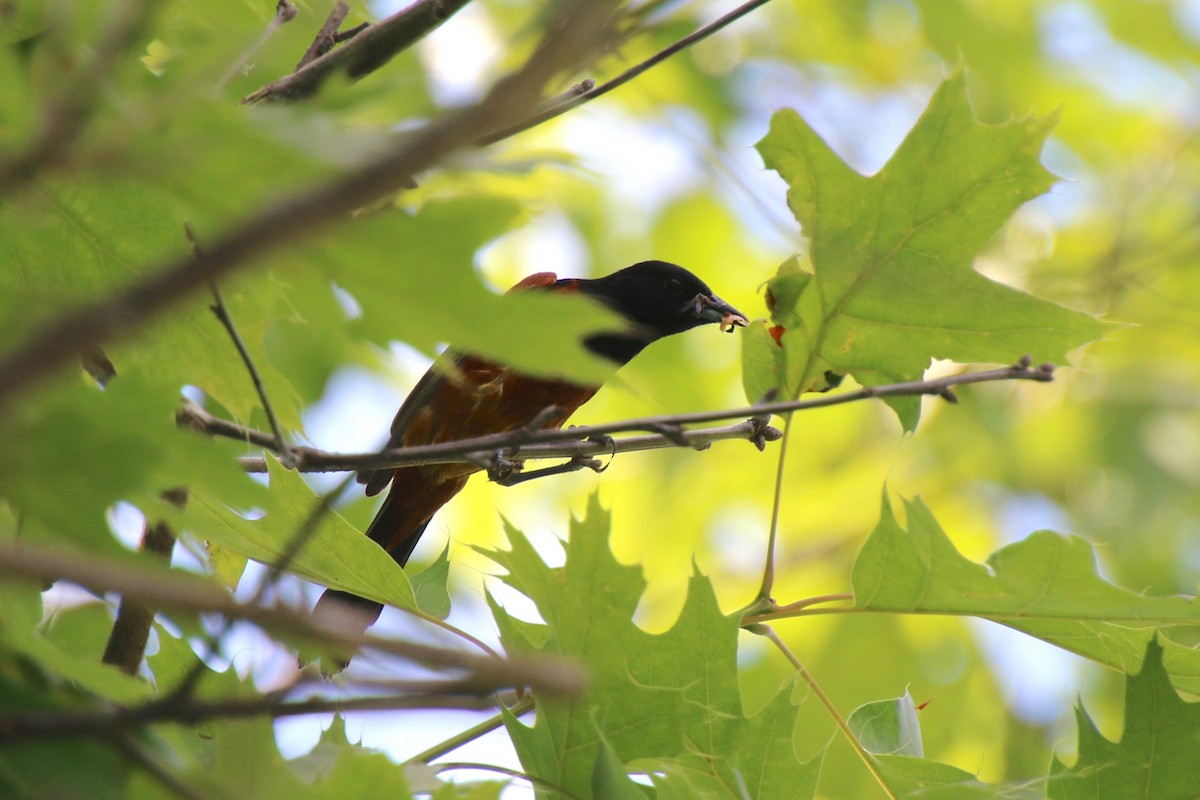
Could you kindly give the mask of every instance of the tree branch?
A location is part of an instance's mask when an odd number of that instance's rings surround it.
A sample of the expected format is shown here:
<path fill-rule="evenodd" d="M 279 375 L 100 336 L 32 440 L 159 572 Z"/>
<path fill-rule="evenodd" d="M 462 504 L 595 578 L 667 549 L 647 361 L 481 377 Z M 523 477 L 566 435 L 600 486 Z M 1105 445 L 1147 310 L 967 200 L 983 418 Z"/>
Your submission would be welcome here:
<path fill-rule="evenodd" d="M 297 65 L 296 70 L 300 69 L 317 58 L 324 55 L 330 51 L 338 41 L 338 32 L 350 9 L 345 0 L 336 0 L 325 22 Z"/>
<path fill-rule="evenodd" d="M 116 666 L 130 676 L 137 674 L 144 656 L 152 621 L 155 613 L 153 608 L 134 598 L 122 595 L 117 614 L 102 659 L 102 663 Z M 159 520 L 152 525 L 148 524 L 144 528 L 140 551 L 158 557 L 168 564 L 176 541 L 174 534 L 165 520 Z"/>
<path fill-rule="evenodd" d="M 20 345 L 0 360 L 0 409 L 21 390 L 44 379 L 93 347 L 127 334 L 181 298 L 284 244 L 296 244 L 369 202 L 401 186 L 412 175 L 469 146 L 484 132 L 504 127 L 527 115 L 539 102 L 545 85 L 553 77 L 589 58 L 597 33 L 612 23 L 608 15 L 614 0 L 594 0 L 570 5 L 562 23 L 549 33 L 521 68 L 495 84 L 480 102 L 429 122 L 377 158 L 334 179 L 265 208 L 207 246 L 201 257 L 180 256 L 117 294 L 70 309 L 32 331 Z M 349 46 L 328 53 L 325 59 L 348 50 Z M 321 63 L 319 58 L 305 69 Z"/>
<path fill-rule="evenodd" d="M 343 73 L 351 78 L 359 78 L 383 66 L 393 57 L 411 46 L 434 30 L 465 6 L 470 0 L 419 0 L 403 10 L 362 30 L 346 45 L 306 62 L 302 61 L 296 71 L 279 79 L 243 98 L 242 103 L 254 103 L 264 100 L 298 100 L 315 94 L 326 80 L 338 73 Z"/>
<path fill-rule="evenodd" d="M 277 634 L 322 643 L 332 647 L 369 649 L 396 656 L 433 669 L 462 670 L 484 676 L 498 686 L 529 686 L 540 691 L 566 695 L 576 694 L 582 686 L 582 678 L 575 667 L 548 659 L 522 656 L 505 659 L 398 639 L 352 633 L 342 626 L 316 624 L 305 612 L 237 602 L 226 590 L 201 577 L 173 570 L 154 571 L 93 554 L 70 554 L 26 544 L 0 543 L 0 573 L 32 581 L 66 580 L 98 593 L 114 591 L 160 608 L 197 612 L 218 613 L 228 619 L 246 620 Z"/>
<path fill-rule="evenodd" d="M 385 711 L 423 709 L 484 710 L 499 706 L 500 698 L 488 692 L 457 692 L 450 686 L 451 691 L 441 692 L 433 690 L 420 694 L 400 694 L 347 698 L 313 698 L 295 701 L 286 701 L 273 694 L 241 699 L 217 700 L 186 700 L 174 703 L 153 702 L 133 707 L 109 706 L 95 709 L 0 713 L 0 741 L 47 736 L 110 735 L 114 732 L 159 723 L 194 725 L 217 719 L 242 719 L 265 716 L 275 719 L 334 712 L 361 711 Z"/>
<path fill-rule="evenodd" d="M 486 146 L 523 132 L 546 122 L 622 86 L 673 55 L 701 41 L 761 6 L 770 0 L 750 0 L 709 24 L 684 37 L 612 79 L 599 85 L 590 80 L 582 82 L 548 104 L 541 110 L 510 126 L 490 132 L 476 141 L 477 146 Z"/>
<path fill-rule="evenodd" d="M 273 451 L 278 453 L 283 464 L 290 469 L 294 464 L 287 441 L 280 426 L 260 375 L 249 352 L 234 323 L 217 282 L 213 281 L 210 287 L 215 303 L 210 307 L 214 314 L 228 333 L 248 372 L 271 428 L 275 443 Z M 192 246 L 194 255 L 198 258 L 202 255 L 202 250 L 189 224 L 185 221 L 184 228 L 185 234 Z M 279 8 L 283 8 L 285 4 L 281 1 Z M 293 5 L 292 10 L 293 16 L 295 12 Z"/>
<path fill-rule="evenodd" d="M 208 795 L 198 791 L 184 783 L 166 766 L 160 762 L 156 754 L 136 739 L 126 734 L 111 737 L 112 744 L 127 758 L 140 767 L 170 792 L 183 800 L 209 800 Z"/>
<path fill-rule="evenodd" d="M 291 451 L 270 401 L 263 382 L 250 354 L 233 321 L 217 283 L 213 282 L 211 289 L 214 299 L 211 309 L 228 333 L 244 364 L 258 395 L 272 432 L 274 444 L 272 450 L 278 453 L 283 464 L 290 469 L 294 465 Z"/>
<path fill-rule="evenodd" d="M 305 447 L 292 448 L 300 471 L 347 471 L 457 462 L 479 463 L 490 460 L 499 452 L 508 460 L 594 456 L 614 452 L 614 445 L 604 438 L 615 433 L 644 430 L 680 429 L 677 433 L 660 433 L 615 440 L 615 452 L 627 452 L 683 445 L 704 450 L 711 442 L 726 439 L 748 439 L 757 445 L 778 439 L 778 431 L 765 423 L 769 416 L 844 404 L 872 398 L 934 395 L 955 403 L 952 387 L 977 383 L 1018 380 L 1052 382 L 1055 366 L 1046 363 L 1032 369 L 1026 356 L 1010 367 L 873 387 L 811 399 L 764 403 L 719 411 L 653 416 L 597 425 L 547 430 L 519 430 L 451 442 L 402 448 L 367 454 L 338 454 Z M 179 424 L 207 434 L 237 439 L 267 449 L 273 449 L 273 437 L 216 417 L 188 400 L 176 415 Z M 712 422 L 747 416 L 749 420 L 735 425 L 684 431 L 679 426 Z M 263 460 L 250 457 L 241 461 L 249 471 L 265 471 Z"/>

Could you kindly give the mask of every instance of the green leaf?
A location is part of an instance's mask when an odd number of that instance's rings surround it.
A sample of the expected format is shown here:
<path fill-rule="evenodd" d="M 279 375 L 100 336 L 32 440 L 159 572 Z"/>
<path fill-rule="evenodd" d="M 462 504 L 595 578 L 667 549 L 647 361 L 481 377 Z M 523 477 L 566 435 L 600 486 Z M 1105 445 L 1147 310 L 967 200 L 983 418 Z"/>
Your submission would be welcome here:
<path fill-rule="evenodd" d="M 754 320 L 741 333 L 743 386 L 748 402 L 754 403 L 762 399 L 767 392 L 779 388 L 781 384 L 783 353 L 781 346 L 775 342 L 767 324 L 761 320 Z"/>
<path fill-rule="evenodd" d="M 1200 626 L 1200 599 L 1180 596 L 1150 597 L 1114 586 L 1096 575 L 1094 548 L 1082 538 L 1039 530 L 1024 540 L 997 550 L 981 565 L 962 556 L 921 501 L 905 501 L 908 530 L 899 526 L 885 493 L 880 521 L 860 551 L 851 574 L 857 609 L 925 614 L 971 615 L 1006 625 L 1125 672 L 1138 671 L 1146 642 L 1154 637 L 1154 627 Z M 1167 641 L 1169 670 L 1178 687 L 1190 691 L 1200 691 L 1200 651 Z"/>
<path fill-rule="evenodd" d="M 805 386 L 820 374 L 818 360 L 823 359 L 836 371 L 850 373 L 863 386 L 917 379 L 933 359 L 1013 363 L 1022 355 L 1062 363 L 1070 350 L 1101 335 L 1108 326 L 1092 317 L 1025 294 L 985 278 L 972 269 L 973 258 L 1018 206 L 1046 190 L 1054 180 L 1037 158 L 1055 118 L 1032 118 L 997 126 L 981 125 L 972 117 L 962 72 L 942 83 L 924 114 L 886 166 L 872 177 L 853 172 L 794 110 L 776 112 L 769 133 L 757 146 L 765 162 L 788 182 L 788 202 L 811 244 L 813 277 L 798 289 L 793 324 L 807 330 L 806 351 L 794 356 L 806 362 L 797 385 Z M 908 403 L 901 416 L 907 430 L 916 426 L 918 408 Z M 780 292 L 789 303 L 794 292 Z"/>
<path fill-rule="evenodd" d="M 448 343 L 467 351 L 490 357 L 534 374 L 598 382 L 611 375 L 612 366 L 583 350 L 582 337 L 613 324 L 613 313 L 581 296 L 539 292 L 498 294 L 484 286 L 473 266 L 476 250 L 512 226 L 518 211 L 510 202 L 482 197 L 430 203 L 415 214 L 381 212 L 356 221 L 339 232 L 338 238 L 326 238 L 296 257 L 311 259 L 357 299 L 363 313 L 352 329 L 380 345 L 399 339 L 427 352 Z M 381 253 L 403 254 L 399 262 L 378 257 Z"/>
<path fill-rule="evenodd" d="M 992 800 L 999 797 L 1008 800 L 1035 800 L 1043 795 L 1038 785 L 1020 784 L 999 786 L 984 784 L 970 773 L 952 766 L 928 760 L 895 755 L 875 756 L 879 770 L 888 786 L 901 797 L 925 800 Z"/>
<path fill-rule="evenodd" d="M 810 783 L 796 777 L 808 775 L 814 788 L 820 759 L 804 764 L 796 758 L 790 739 L 796 710 L 783 690 L 762 713 L 749 719 L 742 712 L 736 672 L 738 617 L 721 614 L 708 578 L 694 574 L 680 619 L 664 634 L 646 634 L 631 621 L 646 585 L 637 568 L 618 564 L 608 547 L 609 515 L 593 496 L 585 520 L 573 520 L 564 567 L 548 568 L 522 533 L 508 524 L 509 551 L 483 551 L 508 571 L 502 580 L 534 601 L 546 625 L 539 629 L 520 624 L 491 599 L 503 643 L 510 652 L 537 652 L 587 664 L 590 689 L 576 700 L 537 697 L 537 723 L 531 728 L 508 716 L 506 724 L 526 771 L 581 797 L 592 796 L 593 778 L 602 747 L 611 747 L 619 763 L 641 771 L 677 770 L 697 774 L 706 785 L 748 783 L 750 796 L 811 797 Z M 787 794 L 775 795 L 760 787 L 787 786 Z"/>
<path fill-rule="evenodd" d="M 184 514 L 196 536 L 213 540 L 264 564 L 275 564 L 288 550 L 294 538 L 318 505 L 319 499 L 298 473 L 283 468 L 276 459 L 267 455 L 270 490 L 264 516 L 259 519 L 249 519 L 227 506 L 218 498 L 194 493 Z M 385 551 L 347 523 L 337 512 L 331 509 L 323 513 L 301 550 L 288 569 L 308 580 L 402 608 L 415 609 L 416 603 L 412 586 L 406 574 Z"/>
<path fill-rule="evenodd" d="M 120 799 L 125 797 L 131 764 L 101 736 L 22 736 L 18 733 L 7 737 L 0 749 L 0 796 L 22 800 L 46 797 Z M 97 674 L 89 677 L 87 668 L 32 632 L 4 629 L 4 642 L 0 644 L 0 708 L 10 713 L 23 712 L 70 713 L 87 707 L 89 685 L 75 683 L 81 676 L 93 685 L 105 683 L 108 676 Z M 111 699 L 130 701 L 148 694 L 143 683 L 138 690 L 130 690 L 136 681 L 113 670 L 104 669 L 112 674 L 111 686 L 118 686 L 117 679 L 125 679 L 125 691 L 106 695 Z M 65 678 L 53 668 L 66 663 L 69 668 Z M 22 640 L 20 648 L 9 648 L 9 639 Z M 95 664 L 88 664 L 93 673 L 100 673 Z M 0 612 L 4 607 L 4 597 L 0 595 Z"/>
<path fill-rule="evenodd" d="M 598 800 L 646 800 L 646 792 L 629 778 L 616 753 L 602 736 L 596 754 L 596 760 L 592 777 L 592 797 Z"/>
<path fill-rule="evenodd" d="M 449 570 L 449 542 L 435 561 L 410 579 L 414 593 L 417 606 L 424 612 L 444 620 L 451 612 L 451 599 L 448 586 Z"/>
<path fill-rule="evenodd" d="M 1133 797 L 1160 798 L 1192 798 L 1200 796 L 1200 772 L 1196 767 L 1196 757 L 1200 750 L 1200 704 L 1184 702 L 1173 688 L 1164 664 L 1164 650 L 1153 638 L 1148 644 L 1140 673 L 1128 676 L 1125 689 L 1124 733 L 1117 743 L 1104 738 L 1081 705 L 1076 710 L 1078 733 L 1078 759 L 1070 768 L 1056 758 L 1052 764 L 1048 795 L 1053 800 L 1115 800 Z"/>
<path fill-rule="evenodd" d="M 73 547 L 122 557 L 128 553 L 112 535 L 106 513 L 122 499 L 138 506 L 151 518 L 175 519 L 176 509 L 159 497 L 162 492 L 182 486 L 219 495 L 229 503 L 253 505 L 261 499 L 264 489 L 242 471 L 230 455 L 239 445 L 211 440 L 177 428 L 174 415 L 179 403 L 178 389 L 136 369 L 118 375 L 102 390 L 76 377 L 54 382 L 29 402 L 18 403 L 0 422 L 0 437 L 6 457 L 0 465 L 0 494 L 22 518 L 22 536 L 65 543 Z"/>
<path fill-rule="evenodd" d="M 864 704 L 853 711 L 847 719 L 850 728 L 869 753 L 877 755 L 893 755 L 922 758 L 924 754 L 918 711 L 908 691 L 902 697 Z"/>

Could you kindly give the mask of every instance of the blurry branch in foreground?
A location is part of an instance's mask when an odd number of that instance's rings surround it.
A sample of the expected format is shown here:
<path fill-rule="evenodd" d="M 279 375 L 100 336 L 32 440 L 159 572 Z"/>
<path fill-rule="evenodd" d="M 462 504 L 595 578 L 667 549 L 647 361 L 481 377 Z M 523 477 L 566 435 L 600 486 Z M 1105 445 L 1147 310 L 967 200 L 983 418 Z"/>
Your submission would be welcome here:
<path fill-rule="evenodd" d="M 43 547 L 5 542 L 0 544 L 0 575 L 35 582 L 66 580 L 98 594 L 114 592 L 156 608 L 185 613 L 218 613 L 228 620 L 246 620 L 279 637 L 316 643 L 323 647 L 343 649 L 355 648 L 391 655 L 432 670 L 448 672 L 448 676 L 419 681 L 387 683 L 392 693 L 351 700 L 286 700 L 287 691 L 251 699 L 203 700 L 171 692 L 142 704 L 126 706 L 103 703 L 94 708 L 28 712 L 0 712 L 0 742 L 28 735 L 99 734 L 121 728 L 167 721 L 193 723 L 207 719 L 265 715 L 275 717 L 326 712 L 330 710 L 408 708 L 489 708 L 497 705 L 496 691 L 524 686 L 546 694 L 573 696 L 583 690 L 583 676 L 574 665 L 538 657 L 503 658 L 394 638 L 349 633 L 349 626 L 316 624 L 304 611 L 239 602 L 224 588 L 203 577 L 164 568 L 154 569 L 92 554 L 69 553 Z"/>
<path fill-rule="evenodd" d="M 412 176 L 435 165 L 457 151 L 472 147 L 480 136 L 523 119 L 541 104 L 546 85 L 555 77 L 587 63 L 613 21 L 613 3 L 596 0 L 571 4 L 521 68 L 499 80 L 479 102 L 436 118 L 406 136 L 381 155 L 326 182 L 271 203 L 213 239 L 200 255 L 183 254 L 152 270 L 132 284 L 107 297 L 75 306 L 39 326 L 0 360 L 0 408 L 24 390 L 78 359 L 89 349 L 133 333 L 171 305 L 237 269 L 247 267 L 279 247 L 297 244 L 335 223 L 346 220 L 352 212 L 406 185 Z"/>

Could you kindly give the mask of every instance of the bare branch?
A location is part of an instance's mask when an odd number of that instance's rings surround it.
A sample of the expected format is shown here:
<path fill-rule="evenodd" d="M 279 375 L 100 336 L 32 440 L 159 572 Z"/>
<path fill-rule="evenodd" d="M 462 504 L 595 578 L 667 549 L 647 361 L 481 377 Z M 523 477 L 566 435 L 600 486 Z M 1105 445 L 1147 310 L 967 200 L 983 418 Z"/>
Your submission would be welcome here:
<path fill-rule="evenodd" d="M 316 624 L 304 611 L 236 602 L 230 593 L 205 578 L 173 570 L 157 572 L 93 554 L 69 554 L 31 545 L 0 542 L 0 574 L 36 581 L 66 580 L 98 593 L 114 591 L 160 608 L 221 614 L 228 619 L 246 620 L 277 634 L 323 643 L 332 647 L 370 649 L 437 669 L 463 670 L 485 676 L 499 686 L 529 686 L 539 691 L 569 695 L 579 692 L 582 678 L 575 667 L 547 659 L 520 656 L 506 659 L 398 639 L 356 634 L 342 627 Z"/>
<path fill-rule="evenodd" d="M 214 301 L 211 309 L 229 335 L 247 370 L 258 395 L 274 437 L 273 451 L 278 453 L 283 464 L 289 468 L 294 465 L 289 446 L 280 426 L 260 375 L 249 352 L 234 323 L 217 282 L 215 280 L 210 286 Z M 185 221 L 184 226 L 185 233 L 197 258 L 201 257 L 202 251 L 189 224 Z"/>
<path fill-rule="evenodd" d="M 490 464 L 499 449 L 505 459 L 512 461 L 600 456 L 681 446 L 678 440 L 662 434 L 649 434 L 612 440 L 611 444 L 605 441 L 580 438 L 566 441 L 524 445 L 507 452 L 503 447 L 486 450 L 463 450 L 456 441 L 438 452 L 422 457 L 417 448 L 405 448 L 373 453 L 353 454 L 331 453 L 312 448 L 295 448 L 298 472 L 338 472 L 463 461 Z M 779 433 L 777 429 L 750 420 L 732 425 L 682 431 L 683 446 L 698 450 L 707 449 L 713 442 L 725 440 L 775 441 Z M 239 460 L 247 472 L 266 472 L 265 458 L 250 456 Z M 223 426 L 203 432 L 215 433 L 219 430 L 237 434 L 229 426 L 233 425 L 222 420 Z M 567 429 L 580 437 L 585 436 L 590 427 Z M 471 440 L 464 440 L 463 446 L 469 447 Z M 190 411 L 187 418 L 189 426 L 192 418 Z M 263 435 L 254 431 L 244 431 L 250 434 Z M 435 444 L 428 449 L 443 447 Z"/>
<path fill-rule="evenodd" d="M 597 31 L 609 26 L 612 0 L 573 3 L 562 23 L 549 34 L 520 69 L 498 82 L 480 102 L 433 120 L 372 161 L 333 180 L 269 206 L 208 245 L 201 257 L 181 256 L 114 295 L 74 307 L 39 327 L 0 361 L 0 409 L 22 389 L 51 375 L 90 348 L 125 335 L 185 296 L 280 246 L 297 244 L 364 205 L 403 185 L 412 175 L 469 146 L 486 131 L 500 129 L 527 115 L 539 102 L 545 85 L 552 77 L 585 61 L 592 54 Z M 307 70 L 348 49 L 347 45 L 309 64 Z M 370 34 L 367 30 L 353 41 Z"/>
<path fill-rule="evenodd" d="M 245 442 L 275 452 L 276 440 L 272 435 L 241 426 L 236 423 L 214 416 L 193 401 L 185 399 L 182 406 L 176 413 L 176 424 L 180 427 L 189 428 L 198 432 Z M 311 448 L 293 447 L 294 457 L 303 458 L 302 454 Z"/>
<path fill-rule="evenodd" d="M 341 72 L 351 78 L 359 78 L 383 66 L 393 57 L 411 46 L 438 27 L 465 6 L 469 0 L 419 0 L 408 7 L 386 19 L 363 29 L 347 44 L 301 64 L 296 71 L 271 83 L 244 98 L 242 103 L 254 103 L 263 100 L 297 100 L 313 95 L 327 79 Z"/>
<path fill-rule="evenodd" d="M 761 6 L 770 0 L 750 0 L 709 24 L 671 44 L 644 61 L 626 70 L 614 78 L 599 85 L 590 80 L 582 82 L 529 117 L 510 126 L 490 132 L 476 141 L 477 146 L 486 146 L 528 130 L 563 114 L 570 110 L 599 97 L 627 83 L 673 55 L 701 41 Z"/>
<path fill-rule="evenodd" d="M 312 698 L 288 702 L 275 694 L 224 700 L 184 700 L 180 702 L 152 702 L 136 707 L 108 706 L 95 709 L 0 713 L 0 741 L 43 736 L 88 735 L 110 735 L 114 732 L 159 723 L 194 725 L 215 719 L 241 719 L 266 716 L 274 719 L 334 712 L 430 709 L 485 710 L 500 706 L 500 699 L 489 692 L 459 691 L 454 683 L 444 682 L 450 691 L 440 692 L 434 689 L 417 694 L 399 694 L 344 698 Z"/>
<path fill-rule="evenodd" d="M 143 658 L 154 614 L 153 608 L 134 598 L 122 595 L 117 614 L 101 662 L 116 666 L 128 675 L 137 675 Z M 168 564 L 176 539 L 166 520 L 160 520 L 144 527 L 140 551 L 156 556 Z"/>
<path fill-rule="evenodd" d="M 202 793 L 184 783 L 162 763 L 152 751 L 133 737 L 125 734 L 121 734 L 111 738 L 118 750 L 127 758 L 140 767 L 171 793 L 184 800 L 208 800 L 208 795 Z"/>
<path fill-rule="evenodd" d="M 249 374 L 271 428 L 274 442 L 273 451 L 279 453 L 282 463 L 289 468 L 294 465 L 289 446 L 281 428 L 260 375 L 254 364 L 253 360 L 230 315 L 222 294 L 216 282 L 211 285 L 214 302 L 211 308 L 215 315 L 229 334 Z"/>
<path fill-rule="evenodd" d="M 300 69 L 317 58 L 329 52 L 338 41 L 338 32 L 349 11 L 349 7 L 345 0 L 336 0 L 325 22 L 297 65 L 296 70 Z"/>
<path fill-rule="evenodd" d="M 452 442 L 395 449 L 371 454 L 335 454 L 311 448 L 295 447 L 293 453 L 300 471 L 346 471 L 456 462 L 489 463 L 498 451 L 509 460 L 598 456 L 613 452 L 614 444 L 605 439 L 612 434 L 640 430 L 661 431 L 665 426 L 679 428 L 679 433 L 658 433 L 615 440 L 616 452 L 627 452 L 683 445 L 704 450 L 711 442 L 726 439 L 748 439 L 758 446 L 778 439 L 778 431 L 765 423 L 769 416 L 838 405 L 873 398 L 928 395 L 946 397 L 954 386 L 988 382 L 1021 380 L 1052 382 L 1055 366 L 1046 364 L 1031 368 L 1027 357 L 1011 367 L 952 375 L 939 378 L 862 388 L 856 391 L 801 400 L 762 403 L 728 410 L 645 417 L 598 425 L 546 430 L 520 430 Z M 209 434 L 241 440 L 271 450 L 272 437 L 215 417 L 189 400 L 177 414 L 178 424 Z M 678 426 L 711 422 L 747 416 L 749 420 L 734 425 L 685 431 Z M 249 471 L 266 470 L 262 459 L 244 458 L 243 463 Z"/>

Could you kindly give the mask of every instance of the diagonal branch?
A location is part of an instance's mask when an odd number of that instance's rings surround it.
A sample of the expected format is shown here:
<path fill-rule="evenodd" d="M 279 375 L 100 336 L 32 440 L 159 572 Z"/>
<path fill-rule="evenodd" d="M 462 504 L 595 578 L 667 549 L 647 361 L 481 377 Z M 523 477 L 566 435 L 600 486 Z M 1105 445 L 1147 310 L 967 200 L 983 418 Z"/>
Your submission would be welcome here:
<path fill-rule="evenodd" d="M 102 659 L 102 663 L 114 665 L 130 676 L 137 674 L 144 656 L 154 614 L 154 609 L 134 598 L 122 596 L 116 617 Z M 147 522 L 144 527 L 140 551 L 156 557 L 169 564 L 176 538 L 166 520 L 159 520 L 151 524 Z M 168 499 L 175 503 L 181 497 L 186 498 L 186 494 L 168 495 Z M 181 505 L 185 499 L 176 503 Z"/>
<path fill-rule="evenodd" d="M 612 0 L 571 4 L 562 18 L 520 69 L 496 83 L 481 101 L 431 121 L 370 162 L 267 207 L 212 242 L 200 257 L 180 256 L 125 289 L 97 301 L 76 306 L 35 329 L 17 348 L 0 359 L 0 409 L 24 388 L 42 380 L 78 358 L 90 348 L 128 334 L 183 297 L 282 245 L 299 243 L 370 202 L 400 187 L 414 174 L 437 164 L 453 153 L 468 147 L 485 132 L 505 127 L 526 116 L 539 103 L 549 79 L 586 61 L 593 54 L 597 32 L 611 25 Z"/>
<path fill-rule="evenodd" d="M 254 103 L 264 100 L 296 100 L 308 97 L 317 92 L 326 80 L 340 73 L 352 78 L 359 78 L 383 66 L 393 57 L 411 46 L 434 30 L 465 6 L 469 0 L 420 0 L 384 20 L 366 27 L 344 46 L 301 64 L 295 72 L 281 78 L 245 97 L 242 103 Z"/>
<path fill-rule="evenodd" d="M 218 283 L 213 281 L 210 288 L 215 302 L 210 308 L 226 330 L 239 354 L 255 388 L 272 431 L 275 443 L 274 452 L 278 453 L 283 464 L 290 469 L 294 464 L 287 441 L 283 433 L 259 372 L 231 316 Z M 202 250 L 190 225 L 185 220 L 184 227 L 185 234 L 192 246 L 193 252 L 197 257 L 201 256 Z"/>
<path fill-rule="evenodd" d="M 293 464 L 291 452 L 260 375 L 248 350 L 236 327 L 217 283 L 213 282 L 211 286 L 214 302 L 211 309 L 228 333 L 245 366 L 258 395 L 272 432 L 273 442 L 273 451 L 278 453 L 285 467 L 291 468 Z"/>
<path fill-rule="evenodd" d="M 299 70 L 317 58 L 324 55 L 330 51 L 338 41 L 338 34 L 341 26 L 349 12 L 349 7 L 345 0 L 336 0 L 325 22 L 297 65 L 295 70 Z"/>
<path fill-rule="evenodd" d="M 585 81 L 565 93 L 560 101 L 549 103 L 541 110 L 510 126 L 490 132 L 476 141 L 477 146 L 489 145 L 531 129 L 585 103 L 600 97 L 632 80 L 668 58 L 705 39 L 769 1 L 765 0 L 751 0 L 675 42 L 615 77 L 601 84 L 597 84 L 593 81 Z"/>

